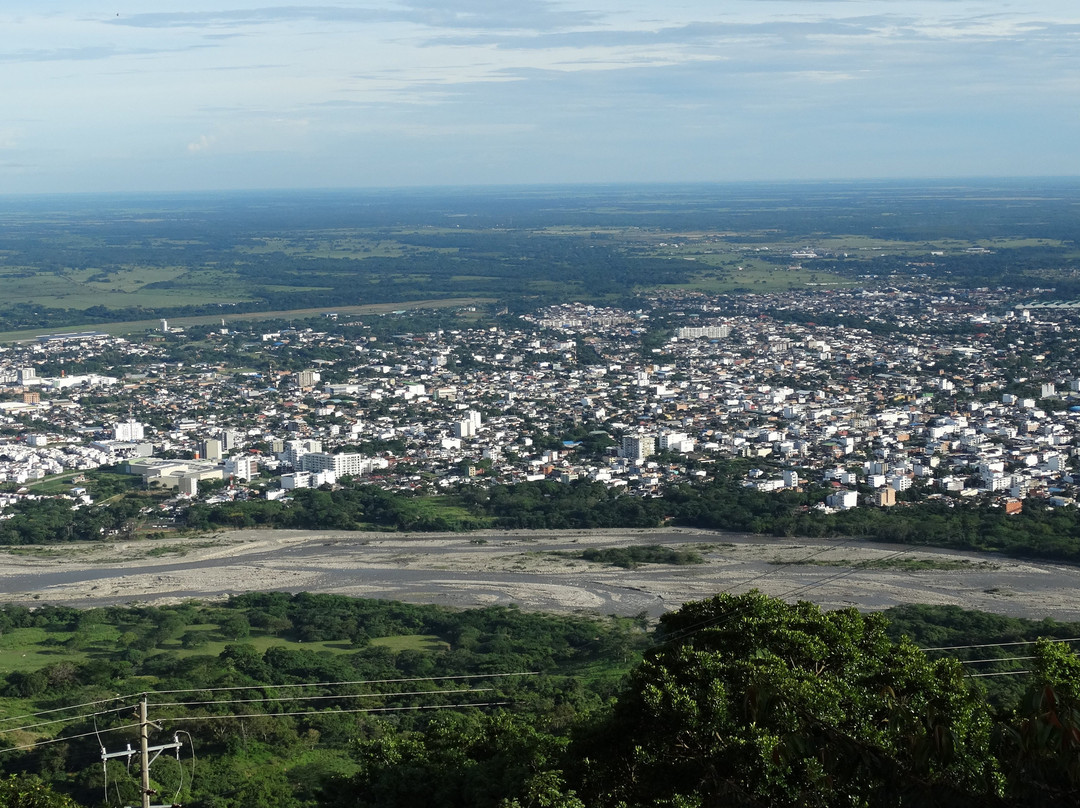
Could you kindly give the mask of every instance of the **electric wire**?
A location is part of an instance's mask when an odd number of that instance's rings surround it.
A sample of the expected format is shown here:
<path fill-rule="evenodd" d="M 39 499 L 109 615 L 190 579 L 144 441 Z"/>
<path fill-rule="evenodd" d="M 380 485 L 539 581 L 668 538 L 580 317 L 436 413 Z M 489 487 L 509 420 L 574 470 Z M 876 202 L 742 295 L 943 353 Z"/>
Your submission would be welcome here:
<path fill-rule="evenodd" d="M 98 731 L 91 731 L 74 735 L 66 736 L 39 741 L 32 743 L 0 749 L 0 752 L 7 752 L 24 750 L 46 745 L 58 743 L 93 736 L 99 735 Z M 135 723 L 104 729 L 99 732 L 111 732 L 140 727 L 140 723 Z"/>
<path fill-rule="evenodd" d="M 177 695 L 185 693 L 196 693 L 312 687 L 383 684 L 485 678 L 498 678 L 540 675 L 537 671 L 520 672 L 420 677 L 410 677 L 391 679 L 363 680 L 336 682 L 290 683 L 286 684 L 204 688 L 196 688 L 149 691 L 149 695 Z M 130 693 L 122 695 L 15 716 L 0 718 L 0 723 L 4 723 L 36 718 L 42 716 L 139 698 L 144 693 Z M 15 728 L 0 728 L 0 733 L 18 731 L 65 721 L 74 721 L 112 712 L 120 712 L 129 707 L 126 705 L 121 707 L 79 714 L 68 719 L 43 722 Z"/>
<path fill-rule="evenodd" d="M 473 674 L 385 679 L 344 681 L 335 682 L 330 681 L 307 683 L 267 684 L 259 685 L 161 690 L 149 691 L 148 694 L 157 695 L 172 695 L 188 693 L 199 693 L 296 688 L 384 684 L 429 681 L 460 680 L 484 678 L 499 678 L 540 675 L 535 671 L 482 674 Z"/>
<path fill-rule="evenodd" d="M 9 722 L 33 718 L 58 712 L 73 710 L 105 704 L 121 700 L 127 700 L 135 697 L 139 694 L 130 694 L 126 695 L 120 695 L 110 698 L 50 709 L 24 715 L 0 718 L 0 722 Z"/>
<path fill-rule="evenodd" d="M 176 791 L 171 804 L 174 805 L 179 805 L 179 796 L 183 787 L 184 775 L 183 765 L 180 760 L 180 750 L 177 746 L 175 759 L 178 765 L 179 771 L 179 779 Z"/>
<path fill-rule="evenodd" d="M 190 733 L 185 730 L 177 730 L 176 733 L 178 735 L 182 734 L 187 736 L 188 740 L 188 744 L 191 754 L 191 773 L 190 778 L 191 788 L 194 788 L 194 781 L 196 765 L 196 758 L 193 739 Z"/>
<path fill-rule="evenodd" d="M 181 707 L 281 702 L 375 698 L 382 698 L 419 695 L 432 695 L 453 694 L 471 692 L 488 692 L 495 688 L 465 688 L 461 689 L 393 692 L 382 693 L 340 694 L 304 696 L 272 697 L 253 699 L 233 699 L 178 702 L 148 702 L 149 706 L 162 707 Z"/>
<path fill-rule="evenodd" d="M 397 712 L 455 709 L 466 707 L 480 707 L 509 705 L 511 701 L 490 701 L 486 702 L 472 702 L 443 705 L 424 705 L 389 707 L 325 710 L 291 711 L 279 713 L 227 714 L 196 716 L 183 716 L 161 719 L 170 722 L 193 722 L 255 718 L 281 718 L 293 716 L 306 716 L 317 715 L 324 716 L 342 714 Z"/>
<path fill-rule="evenodd" d="M 110 713 L 121 712 L 131 708 L 127 705 L 124 706 L 90 713 L 82 714 L 68 718 L 57 719 L 16 727 L 0 729 L 0 733 L 10 733 L 34 729 L 59 723 L 68 723 L 89 718 L 95 718 L 100 715 L 105 715 Z"/>
<path fill-rule="evenodd" d="M 1037 644 L 1038 640 L 1033 640 L 1029 641 L 1014 641 L 998 643 L 992 643 L 946 646 L 923 648 L 919 649 L 925 652 L 959 650 L 998 647 L 1003 647 L 1029 645 Z M 1056 642 L 1068 643 L 1071 642 L 1080 642 L 1080 637 L 1075 638 L 1066 638 L 1062 639 L 1046 638 Z"/>

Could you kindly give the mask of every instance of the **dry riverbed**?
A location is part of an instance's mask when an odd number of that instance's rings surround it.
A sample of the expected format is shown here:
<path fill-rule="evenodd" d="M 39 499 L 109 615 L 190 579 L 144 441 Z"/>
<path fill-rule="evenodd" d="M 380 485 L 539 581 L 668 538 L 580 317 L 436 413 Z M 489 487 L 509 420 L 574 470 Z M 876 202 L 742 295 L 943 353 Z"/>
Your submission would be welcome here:
<path fill-rule="evenodd" d="M 536 610 L 658 615 L 690 600 L 753 588 L 790 600 L 806 599 L 831 609 L 850 605 L 875 610 L 902 603 L 952 604 L 1016 616 L 1080 620 L 1080 569 L 1051 563 L 1020 561 L 1000 557 L 845 540 L 779 539 L 674 528 L 650 530 L 519 531 L 460 534 L 422 534 L 247 530 L 174 540 L 81 544 L 31 548 L 0 548 L 0 600 L 27 604 L 50 603 L 84 606 L 135 602 L 168 603 L 190 598 L 209 599 L 254 590 L 312 591 L 458 606 L 512 604 Z M 585 561 L 573 556 L 583 550 L 649 544 L 696 550 L 705 563 L 683 566 L 649 564 L 630 569 Z"/>

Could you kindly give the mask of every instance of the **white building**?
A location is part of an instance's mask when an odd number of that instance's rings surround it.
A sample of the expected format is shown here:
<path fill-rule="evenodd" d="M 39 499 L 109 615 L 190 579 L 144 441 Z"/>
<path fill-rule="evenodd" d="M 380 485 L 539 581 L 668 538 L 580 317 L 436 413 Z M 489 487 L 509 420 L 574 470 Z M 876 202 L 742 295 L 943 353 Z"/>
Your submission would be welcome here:
<path fill-rule="evenodd" d="M 257 457 L 252 455 L 242 456 L 230 459 L 225 462 L 224 471 L 226 477 L 230 477 L 244 481 L 249 481 L 258 474 L 258 461 Z"/>
<path fill-rule="evenodd" d="M 830 507 L 842 510 L 851 509 L 857 507 L 858 501 L 858 494 L 854 491 L 842 490 L 829 495 L 826 500 L 826 504 Z"/>
<path fill-rule="evenodd" d="M 119 441 L 136 442 L 144 440 L 145 434 L 145 426 L 133 419 L 129 419 L 125 422 L 119 422 L 113 425 L 113 431 L 114 439 Z"/>
<path fill-rule="evenodd" d="M 283 490 L 290 490 L 311 487 L 312 473 L 305 471 L 299 471 L 291 474 L 286 474 L 281 476 L 281 486 Z"/>
<path fill-rule="evenodd" d="M 333 472 L 336 478 L 347 475 L 358 476 L 369 473 L 372 467 L 369 459 L 358 453 L 351 453 L 331 454 L 323 452 L 312 452 L 304 455 L 300 461 L 302 470 L 315 473 L 327 471 Z"/>
<path fill-rule="evenodd" d="M 681 339 L 700 338 L 719 339 L 726 338 L 730 333 L 730 328 L 727 326 L 706 326 L 704 327 L 686 327 L 677 329 L 676 336 Z"/>

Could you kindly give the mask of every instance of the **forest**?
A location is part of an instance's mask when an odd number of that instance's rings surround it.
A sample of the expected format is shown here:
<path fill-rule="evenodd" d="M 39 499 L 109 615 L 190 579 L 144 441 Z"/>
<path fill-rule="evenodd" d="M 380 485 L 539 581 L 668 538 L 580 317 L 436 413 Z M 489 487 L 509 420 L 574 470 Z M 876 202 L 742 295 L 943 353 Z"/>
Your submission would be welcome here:
<path fill-rule="evenodd" d="M 316 808 L 330 806 L 495 808 L 609 806 L 1073 805 L 1080 794 L 1080 664 L 1065 641 L 1076 641 L 1080 625 L 1012 619 L 949 607 L 904 607 L 877 615 L 848 610 L 825 613 L 809 602 L 789 604 L 752 592 L 690 603 L 649 626 L 641 619 L 541 615 L 504 607 L 463 610 L 310 594 L 250 593 L 219 603 L 90 608 L 0 606 L 0 805 L 10 808 L 64 808 L 139 804 L 137 772 L 122 755 L 102 763 L 101 751 L 121 751 L 137 737 L 131 708 L 145 698 L 155 744 L 180 743 L 150 766 L 156 801 L 220 808 Z"/>
<path fill-rule="evenodd" d="M 309 193 L 159 197 L 43 198 L 0 207 L 0 274 L 7 293 L 0 305 L 0 330 L 37 329 L 191 316 L 471 297 L 497 300 L 512 307 L 533 308 L 552 302 L 621 300 L 640 290 L 702 283 L 752 256 L 766 268 L 787 269 L 790 251 L 802 244 L 838 239 L 865 246 L 820 257 L 814 269 L 854 283 L 873 275 L 917 282 L 908 264 L 924 262 L 931 243 L 948 242 L 948 255 L 935 263 L 933 283 L 946 278 L 956 286 L 1010 285 L 1021 290 L 1056 285 L 1056 294 L 1068 296 L 1079 291 L 1075 222 L 1076 185 L 1047 181 L 970 183 L 963 187 L 942 183 L 750 184 L 599 188 L 494 189 L 456 193 Z M 673 239 L 697 245 L 691 255 L 669 254 L 658 246 Z M 964 249 L 975 244 L 992 247 L 973 256 Z"/>

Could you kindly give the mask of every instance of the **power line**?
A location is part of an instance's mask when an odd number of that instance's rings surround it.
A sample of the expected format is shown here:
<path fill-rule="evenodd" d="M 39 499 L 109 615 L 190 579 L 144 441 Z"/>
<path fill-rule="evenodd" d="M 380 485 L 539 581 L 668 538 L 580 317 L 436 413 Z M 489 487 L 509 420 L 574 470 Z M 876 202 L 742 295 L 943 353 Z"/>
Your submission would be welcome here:
<path fill-rule="evenodd" d="M 995 658 L 991 658 L 972 660 L 956 660 L 963 664 L 980 664 L 1000 662 L 1022 661 L 1036 659 L 1036 656 L 1014 656 L 1016 657 Z"/>
<path fill-rule="evenodd" d="M 539 675 L 538 671 L 422 677 L 411 677 L 391 679 L 362 680 L 335 682 L 330 681 L 302 683 L 270 684 L 244 686 L 178 689 L 149 691 L 149 695 L 175 695 L 187 693 L 200 693 L 297 688 L 407 683 L 412 682 L 500 678 Z M 0 723 L 36 718 L 42 716 L 94 706 L 139 698 L 142 693 L 129 693 L 108 698 L 50 709 L 22 715 L 0 718 Z M 0 733 L 13 732 L 54 723 L 72 722 L 112 712 L 118 712 L 129 708 L 124 706 L 117 708 L 80 714 L 67 719 L 61 719 L 15 728 L 0 728 Z"/>
<path fill-rule="evenodd" d="M 163 690 L 149 691 L 155 695 L 171 695 L 187 693 L 200 693 L 295 688 L 385 684 L 430 681 L 459 680 L 485 678 L 499 678 L 540 675 L 537 671 L 524 672 L 457 675 L 387 679 L 344 681 L 335 682 L 331 681 L 307 683 L 267 684 L 259 685 Z M 134 694 L 130 697 L 138 696 L 142 694 Z"/>
<path fill-rule="evenodd" d="M 93 713 L 82 714 L 68 718 L 56 719 L 18 727 L 0 729 L 0 733 L 10 733 L 38 728 L 59 723 L 68 723 L 111 713 L 120 712 L 130 709 L 128 705 L 123 707 L 114 708 L 107 710 L 97 711 Z"/>
<path fill-rule="evenodd" d="M 1038 640 L 1032 640 L 1030 641 L 1014 641 L 1010 642 L 978 644 L 947 646 L 924 648 L 919 649 L 925 652 L 957 650 L 997 647 L 1003 647 L 1029 645 L 1037 644 Z M 1067 643 L 1080 641 L 1080 637 L 1076 638 L 1068 638 L 1064 639 L 1046 638 L 1054 642 L 1058 642 Z"/>
<path fill-rule="evenodd" d="M 294 711 L 279 713 L 229 714 L 197 716 L 187 716 L 173 717 L 161 720 L 172 722 L 194 722 L 210 720 L 225 720 L 255 718 L 281 718 L 293 716 L 325 715 L 367 713 L 419 711 L 507 705 L 513 703 L 508 701 L 490 701 L 488 702 L 476 702 L 442 705 L 422 705 L 395 707 L 363 708 L 328 710 Z"/>
<path fill-rule="evenodd" d="M 423 695 L 438 695 L 474 692 L 489 692 L 495 688 L 465 688 L 463 689 L 415 691 L 377 693 L 320 695 L 308 696 L 273 697 L 254 699 L 232 699 L 182 702 L 151 702 L 150 706 L 163 707 L 219 705 L 301 701 L 376 698 L 390 698 L 402 696 Z"/>
<path fill-rule="evenodd" d="M 82 733 L 74 735 L 44 740 L 28 744 L 0 749 L 0 752 L 18 751 L 61 742 L 99 735 L 100 733 L 113 732 L 140 727 L 139 723 L 125 725 Z"/>
<path fill-rule="evenodd" d="M 64 711 L 72 710 L 114 702 L 118 700 L 124 700 L 136 697 L 139 694 L 129 694 L 124 696 L 119 695 L 108 699 L 99 700 L 61 707 L 13 717 L 0 718 L 0 722 L 8 722 L 32 718 Z"/>

